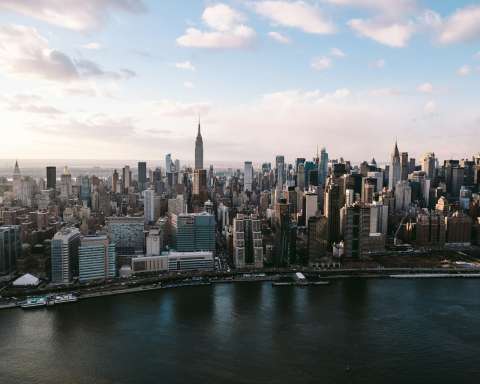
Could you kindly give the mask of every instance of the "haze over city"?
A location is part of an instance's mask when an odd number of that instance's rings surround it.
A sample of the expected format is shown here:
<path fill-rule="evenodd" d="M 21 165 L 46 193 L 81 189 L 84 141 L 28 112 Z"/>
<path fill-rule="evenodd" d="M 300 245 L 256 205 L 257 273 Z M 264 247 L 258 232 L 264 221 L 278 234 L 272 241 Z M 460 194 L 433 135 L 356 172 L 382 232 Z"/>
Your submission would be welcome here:
<path fill-rule="evenodd" d="M 378 161 L 387 161 L 394 138 L 415 157 L 434 149 L 439 158 L 465 157 L 479 149 L 475 140 L 479 131 L 478 91 L 480 83 L 480 6 L 473 1 L 357 0 L 279 1 L 113 1 L 51 1 L 6 0 L 0 2 L 0 102 L 3 136 L 1 157 L 5 159 L 161 159 L 169 152 L 191 164 L 191 138 L 200 114 L 206 143 L 206 163 L 271 160 L 279 151 L 289 159 L 308 154 L 314 156 L 317 145 L 327 147 L 331 156 L 360 161 L 376 156 Z"/>

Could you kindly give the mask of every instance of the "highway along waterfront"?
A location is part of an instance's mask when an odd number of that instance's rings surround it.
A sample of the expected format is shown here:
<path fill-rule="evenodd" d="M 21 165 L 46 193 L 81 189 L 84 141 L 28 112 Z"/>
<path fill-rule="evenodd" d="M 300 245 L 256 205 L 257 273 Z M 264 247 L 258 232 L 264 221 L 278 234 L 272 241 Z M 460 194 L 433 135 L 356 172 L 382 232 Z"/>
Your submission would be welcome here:
<path fill-rule="evenodd" d="M 180 383 L 204 382 L 213 383 L 382 383 L 431 383 L 450 382 L 477 383 L 480 376 L 480 281 L 476 279 L 375 279 L 351 278 L 347 279 L 332 279 L 330 284 L 323 286 L 272 286 L 272 282 L 256 282 L 194 286 L 80 300 L 76 303 L 29 310 L 8 310 L 0 312 L 0 380 L 1 384 L 20 383 L 149 383 L 153 382 Z"/>

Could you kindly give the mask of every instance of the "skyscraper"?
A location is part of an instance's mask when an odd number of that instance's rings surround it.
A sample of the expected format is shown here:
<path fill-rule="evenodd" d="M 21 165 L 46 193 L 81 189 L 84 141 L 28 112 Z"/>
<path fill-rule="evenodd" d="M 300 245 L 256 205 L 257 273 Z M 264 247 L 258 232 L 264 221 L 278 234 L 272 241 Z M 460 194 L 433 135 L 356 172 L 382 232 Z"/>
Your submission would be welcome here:
<path fill-rule="evenodd" d="M 328 222 L 328 237 L 330 244 L 334 243 L 339 241 L 340 237 L 340 205 L 341 207 L 340 198 L 340 189 L 339 185 L 334 183 L 330 183 L 327 187 L 325 192 L 324 209 L 324 214 L 327 218 Z"/>
<path fill-rule="evenodd" d="M 263 252 L 261 228 L 261 224 L 259 218 L 255 215 L 250 215 L 237 214 L 237 216 L 234 220 L 233 225 L 233 231 L 234 263 L 236 268 L 252 267 L 259 268 L 263 267 Z"/>
<path fill-rule="evenodd" d="M 172 168 L 172 161 L 171 154 L 167 154 L 165 157 L 165 172 L 167 173 L 171 172 Z"/>
<path fill-rule="evenodd" d="M 112 180 L 112 192 L 115 193 L 119 192 L 118 189 L 119 174 L 118 173 L 116 169 L 115 169 L 113 173 Z"/>
<path fill-rule="evenodd" d="M 249 191 L 251 192 L 252 191 L 253 171 L 252 162 L 250 161 L 245 161 L 244 166 L 244 190 L 245 192 Z"/>
<path fill-rule="evenodd" d="M 318 181 L 319 185 L 325 185 L 327 177 L 328 177 L 328 153 L 327 153 L 325 148 L 322 148 L 321 150 L 319 163 L 318 170 Z"/>
<path fill-rule="evenodd" d="M 409 169 L 409 161 L 408 152 L 402 152 L 401 155 L 401 180 L 403 180 L 403 181 L 408 179 Z"/>
<path fill-rule="evenodd" d="M 400 154 L 398 149 L 397 142 L 395 142 L 395 145 L 394 150 L 391 156 L 391 159 L 389 171 L 389 190 L 394 190 L 397 184 L 397 182 L 401 180 L 401 163 Z"/>
<path fill-rule="evenodd" d="M 345 256 L 355 258 L 359 258 L 368 251 L 368 245 L 370 230 L 370 209 L 367 205 L 360 203 L 356 203 L 346 208 L 346 219 L 344 239 L 345 249 Z"/>
<path fill-rule="evenodd" d="M 435 165 L 436 161 L 434 153 L 427 153 L 423 156 L 421 165 L 422 171 L 424 171 L 428 179 L 433 179 L 435 175 Z"/>
<path fill-rule="evenodd" d="M 79 230 L 75 228 L 66 228 L 61 231 L 56 233 L 51 242 L 51 282 L 63 284 L 70 282 L 74 276 L 78 275 L 78 250 L 79 248 L 81 235 Z"/>
<path fill-rule="evenodd" d="M 148 224 L 153 223 L 155 220 L 155 191 L 152 189 L 147 189 L 144 193 L 144 213 L 145 223 Z"/>
<path fill-rule="evenodd" d="M 144 191 L 146 188 L 147 175 L 146 170 L 146 162 L 138 162 L 138 187 L 140 192 Z"/>
<path fill-rule="evenodd" d="M 16 264 L 16 260 L 20 257 L 22 249 L 20 234 L 20 226 L 14 225 L 8 225 L 6 226 L 0 226 L 0 275 L 4 274 L 8 274 L 14 271 Z"/>
<path fill-rule="evenodd" d="M 100 236 L 88 236 L 81 238 L 79 250 L 79 281 L 86 281 L 98 279 L 105 279 L 114 278 L 116 275 L 116 260 L 115 245 L 109 241 L 108 237 L 104 235 Z"/>
<path fill-rule="evenodd" d="M 54 166 L 47 166 L 46 169 L 47 185 L 47 189 L 56 189 L 56 167 Z"/>
<path fill-rule="evenodd" d="M 67 199 L 72 195 L 72 178 L 69 170 L 67 166 L 65 166 L 64 169 L 63 174 L 61 175 L 60 196 Z"/>
<path fill-rule="evenodd" d="M 128 193 L 132 183 L 132 175 L 131 171 L 130 166 L 126 165 L 122 170 L 123 193 L 127 194 Z"/>
<path fill-rule="evenodd" d="M 195 169 L 203 169 L 203 142 L 201 134 L 201 129 L 200 122 L 199 120 L 198 126 L 198 130 L 196 139 L 195 144 Z"/>

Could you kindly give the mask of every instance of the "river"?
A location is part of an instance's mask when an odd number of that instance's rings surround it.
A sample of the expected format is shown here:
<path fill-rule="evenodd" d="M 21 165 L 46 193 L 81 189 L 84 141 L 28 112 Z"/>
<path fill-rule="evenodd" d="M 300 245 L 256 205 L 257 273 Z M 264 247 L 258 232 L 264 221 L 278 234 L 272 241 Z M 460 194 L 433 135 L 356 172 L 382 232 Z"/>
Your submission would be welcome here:
<path fill-rule="evenodd" d="M 49 308 L 30 310 L 13 309 L 0 311 L 0 383 L 63 383 L 320 383 L 478 383 L 480 379 L 480 279 L 360 279 L 352 278 L 332 281 L 332 285 L 311 287 L 272 287 L 270 283 L 239 283 L 172 289 L 91 299 Z"/>

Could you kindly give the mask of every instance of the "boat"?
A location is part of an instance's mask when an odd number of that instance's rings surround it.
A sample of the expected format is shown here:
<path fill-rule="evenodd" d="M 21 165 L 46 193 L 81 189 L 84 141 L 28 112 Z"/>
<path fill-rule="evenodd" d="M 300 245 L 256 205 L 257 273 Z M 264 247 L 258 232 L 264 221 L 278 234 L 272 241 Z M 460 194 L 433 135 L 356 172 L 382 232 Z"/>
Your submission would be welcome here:
<path fill-rule="evenodd" d="M 20 308 L 27 309 L 43 307 L 47 305 L 47 298 L 42 296 L 43 297 L 29 297 L 24 301 L 20 304 Z"/>
<path fill-rule="evenodd" d="M 272 285 L 277 287 L 280 286 L 295 286 L 300 287 L 311 286 L 328 285 L 331 283 L 328 281 L 315 281 L 311 282 L 307 281 L 297 281 L 293 282 L 273 282 Z"/>
<path fill-rule="evenodd" d="M 72 294 L 66 294 L 64 295 L 57 295 L 53 297 L 53 300 L 54 304 L 61 304 L 65 303 L 74 302 L 78 301 L 78 297 Z"/>

